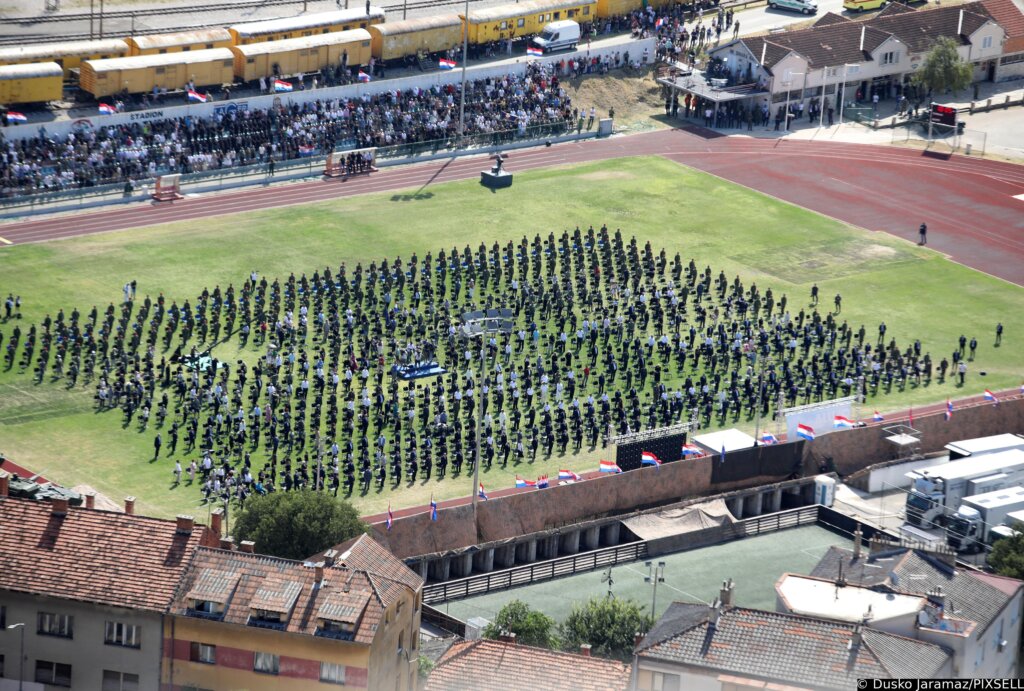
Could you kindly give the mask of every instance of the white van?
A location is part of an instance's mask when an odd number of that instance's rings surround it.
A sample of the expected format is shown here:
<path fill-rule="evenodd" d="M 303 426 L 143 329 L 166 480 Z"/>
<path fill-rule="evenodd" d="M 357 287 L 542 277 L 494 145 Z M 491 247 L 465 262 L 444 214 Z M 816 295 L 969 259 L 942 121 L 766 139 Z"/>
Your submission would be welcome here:
<path fill-rule="evenodd" d="M 533 39 L 533 43 L 545 53 L 566 48 L 575 49 L 579 41 L 581 33 L 579 24 L 571 20 L 562 20 L 546 24 L 540 34 Z"/>
<path fill-rule="evenodd" d="M 818 9 L 816 0 L 768 0 L 768 7 L 771 9 L 785 9 L 798 11 L 804 14 L 809 15 L 816 14 Z"/>

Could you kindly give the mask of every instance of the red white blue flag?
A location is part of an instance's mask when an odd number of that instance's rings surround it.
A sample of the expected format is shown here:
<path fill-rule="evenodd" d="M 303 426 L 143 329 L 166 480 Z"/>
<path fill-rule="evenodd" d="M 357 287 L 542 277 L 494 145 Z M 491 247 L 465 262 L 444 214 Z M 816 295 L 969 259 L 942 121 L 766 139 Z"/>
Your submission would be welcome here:
<path fill-rule="evenodd" d="M 873 421 L 878 422 L 884 421 L 884 417 L 876 410 L 873 415 Z"/>
<path fill-rule="evenodd" d="M 431 521 L 438 521 L 438 515 L 437 504 L 432 495 L 431 496 L 430 504 L 431 510 Z"/>
<path fill-rule="evenodd" d="M 291 83 L 278 79 L 274 79 L 274 92 L 293 92 L 293 86 Z"/>
<path fill-rule="evenodd" d="M 605 473 L 613 473 L 617 474 L 622 472 L 621 468 L 613 461 L 601 460 L 599 467 L 600 472 Z"/>
<path fill-rule="evenodd" d="M 762 435 L 761 440 L 763 444 L 768 445 L 773 445 L 778 443 L 778 439 L 771 433 L 767 432 Z"/>
<path fill-rule="evenodd" d="M 797 435 L 802 438 L 806 440 L 810 441 L 814 440 L 815 436 L 813 428 L 807 425 L 802 424 L 798 424 L 797 429 Z"/>
<path fill-rule="evenodd" d="M 453 69 L 458 65 L 455 61 L 442 58 L 439 61 L 439 68 L 443 70 L 449 70 Z"/>
<path fill-rule="evenodd" d="M 526 51 L 528 56 L 539 57 L 543 56 L 543 50 L 540 48 L 532 46 L 528 46 Z"/>
<path fill-rule="evenodd" d="M 844 416 L 836 415 L 834 418 L 834 428 L 841 429 L 847 429 L 852 428 L 856 425 L 854 422 Z"/>
<path fill-rule="evenodd" d="M 386 523 L 386 528 L 389 532 L 393 524 L 393 515 L 390 502 L 389 501 Z"/>
<path fill-rule="evenodd" d="M 985 400 L 994 403 L 998 403 L 998 399 L 994 393 L 987 389 L 986 388 L 983 395 Z"/>
<path fill-rule="evenodd" d="M 100 103 L 98 107 L 100 114 L 107 114 L 109 115 L 118 113 L 117 112 L 116 108 L 108 104 Z"/>
<path fill-rule="evenodd" d="M 946 404 L 946 408 L 944 412 L 944 417 L 946 421 L 950 420 L 953 414 L 954 408 L 951 400 L 947 398 Z"/>
<path fill-rule="evenodd" d="M 360 70 L 358 73 L 358 78 L 359 82 L 363 83 L 367 83 L 371 81 L 371 76 L 368 74 Z"/>
<path fill-rule="evenodd" d="M 558 480 L 563 481 L 577 482 L 582 480 L 581 476 L 571 471 L 563 469 L 559 471 Z"/>
<path fill-rule="evenodd" d="M 642 451 L 641 460 L 641 465 L 647 465 L 660 466 L 662 462 L 654 453 L 647 451 Z"/>
<path fill-rule="evenodd" d="M 8 122 L 27 122 L 27 117 L 23 114 L 19 112 L 12 111 L 8 111 L 6 117 Z M 1024 389 L 1024 386 L 1021 387 Z"/>
<path fill-rule="evenodd" d="M 188 100 L 193 102 L 206 103 L 207 101 L 207 97 L 200 93 L 193 90 L 188 90 Z"/>
<path fill-rule="evenodd" d="M 479 484 L 478 493 L 479 498 L 485 500 L 489 499 L 485 491 L 484 486 L 481 481 Z"/>
<path fill-rule="evenodd" d="M 688 443 L 683 445 L 681 450 L 684 457 L 687 456 L 695 455 L 697 456 L 704 455 L 704 451 L 699 447 L 693 444 Z"/>
<path fill-rule="evenodd" d="M 515 488 L 535 488 L 537 484 L 533 481 L 526 480 L 517 475 L 515 479 Z"/>

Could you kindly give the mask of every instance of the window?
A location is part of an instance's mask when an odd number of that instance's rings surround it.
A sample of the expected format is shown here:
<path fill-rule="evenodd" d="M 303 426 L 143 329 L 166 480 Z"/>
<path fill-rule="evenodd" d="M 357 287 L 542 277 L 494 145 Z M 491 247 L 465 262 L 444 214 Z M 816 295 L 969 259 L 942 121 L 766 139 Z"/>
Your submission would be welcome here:
<path fill-rule="evenodd" d="M 350 640 L 354 639 L 355 623 L 341 622 L 330 620 L 321 620 L 320 624 L 315 635 L 343 640 Z"/>
<path fill-rule="evenodd" d="M 155 73 L 156 74 L 161 75 L 165 73 L 165 67 L 156 67 L 154 71 Z"/>
<path fill-rule="evenodd" d="M 223 615 L 224 609 L 223 605 L 220 603 L 209 601 L 195 600 L 192 608 L 195 612 L 214 615 Z"/>
<path fill-rule="evenodd" d="M 0 678 L 4 678 L 4 664 L 5 660 L 4 655 L 0 654 Z"/>
<path fill-rule="evenodd" d="M 48 635 L 69 638 L 73 638 L 73 616 L 53 614 L 54 613 L 39 612 L 37 633 L 41 635 Z"/>
<path fill-rule="evenodd" d="M 640 669 L 638 673 L 638 681 L 637 688 L 641 691 L 680 691 L 680 678 L 678 675 Z"/>
<path fill-rule="evenodd" d="M 105 636 L 104 640 L 105 644 L 136 648 L 141 647 L 140 628 L 138 625 L 132 625 L 121 622 L 107 621 L 105 625 Z"/>
<path fill-rule="evenodd" d="M 71 665 L 41 660 L 37 660 L 35 671 L 35 681 L 39 683 L 65 687 L 71 687 Z"/>
<path fill-rule="evenodd" d="M 0 606 L 0 630 L 6 630 L 6 606 Z"/>
<path fill-rule="evenodd" d="M 583 9 L 583 13 L 585 16 L 590 14 L 590 6 L 585 6 Z"/>
<path fill-rule="evenodd" d="M 1024 53 L 1019 53 L 1019 54 L 1008 56 L 1001 58 L 1000 63 L 1001 65 L 1005 65 L 1012 64 L 1020 62 L 1024 62 Z"/>
<path fill-rule="evenodd" d="M 215 44 L 209 43 L 205 45 L 206 50 L 207 49 L 213 49 Z M 187 47 L 183 50 L 189 50 L 189 47 Z"/>
<path fill-rule="evenodd" d="M 1002 618 L 998 621 L 998 624 L 993 641 L 993 646 L 996 651 L 1002 651 L 1003 647 L 1004 627 L 1004 622 Z"/>
<path fill-rule="evenodd" d="M 344 685 L 346 681 L 346 665 L 337 663 L 321 662 L 320 669 L 320 682 Z"/>
<path fill-rule="evenodd" d="M 891 65 L 899 63 L 899 51 L 890 51 L 883 54 L 882 59 L 882 65 Z"/>
<path fill-rule="evenodd" d="M 216 646 L 197 642 L 190 643 L 190 661 L 197 662 L 208 664 L 216 664 Z"/>
<path fill-rule="evenodd" d="M 525 19 L 520 17 L 517 21 L 517 28 L 523 28 L 525 25 Z"/>
<path fill-rule="evenodd" d="M 984 36 L 982 43 L 982 49 L 992 48 L 993 40 L 992 36 Z"/>
<path fill-rule="evenodd" d="M 508 22 L 503 20 L 500 24 L 499 30 L 503 31 L 508 29 Z"/>
<path fill-rule="evenodd" d="M 254 658 L 254 671 L 269 674 L 278 674 L 279 670 L 279 656 L 275 654 L 256 652 Z"/>
<path fill-rule="evenodd" d="M 165 54 L 167 53 L 167 49 L 159 49 L 158 52 L 158 54 Z"/>
<path fill-rule="evenodd" d="M 139 685 L 139 675 L 108 670 L 103 670 L 103 676 L 102 691 L 138 691 Z"/>

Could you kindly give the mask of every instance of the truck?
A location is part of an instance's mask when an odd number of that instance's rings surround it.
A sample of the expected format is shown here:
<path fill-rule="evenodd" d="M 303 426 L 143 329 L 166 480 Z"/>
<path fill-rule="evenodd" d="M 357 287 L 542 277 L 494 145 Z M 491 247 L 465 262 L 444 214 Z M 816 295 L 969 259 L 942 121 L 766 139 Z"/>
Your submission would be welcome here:
<path fill-rule="evenodd" d="M 907 496 L 905 509 L 906 521 L 913 526 L 926 529 L 936 526 L 945 526 L 947 515 L 953 513 L 967 497 L 1024 483 L 1024 449 L 1012 449 L 976 457 L 972 457 L 906 473 L 912 484 L 911 489 Z"/>
<path fill-rule="evenodd" d="M 958 460 L 969 457 L 977 457 L 985 454 L 1017 448 L 1024 449 L 1024 436 L 1010 433 L 1002 434 L 953 442 L 946 445 L 945 449 L 949 451 L 950 461 Z"/>
<path fill-rule="evenodd" d="M 955 514 L 949 518 L 946 530 L 946 537 L 948 545 L 959 552 L 981 552 L 991 541 L 991 531 L 1005 523 L 1009 514 L 1024 509 L 1024 485 L 1013 486 L 965 498 Z"/>

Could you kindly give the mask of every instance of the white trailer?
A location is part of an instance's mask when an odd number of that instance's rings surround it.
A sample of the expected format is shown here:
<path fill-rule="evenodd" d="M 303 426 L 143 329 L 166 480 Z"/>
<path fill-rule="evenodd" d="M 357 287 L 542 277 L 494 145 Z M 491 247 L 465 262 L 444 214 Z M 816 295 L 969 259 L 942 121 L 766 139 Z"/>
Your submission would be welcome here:
<path fill-rule="evenodd" d="M 950 461 L 954 461 L 969 457 L 974 457 L 1011 449 L 1024 449 L 1024 436 L 1016 434 L 1007 433 L 953 442 L 944 446 L 950 453 Z"/>
<path fill-rule="evenodd" d="M 990 540 L 990 531 L 994 528 L 1003 525 L 1009 514 L 1024 509 L 1024 486 L 1018 485 L 965 498 L 956 513 L 949 519 L 946 533 L 948 545 L 959 552 L 980 552 Z"/>

